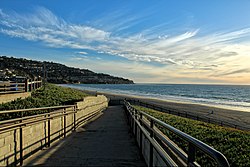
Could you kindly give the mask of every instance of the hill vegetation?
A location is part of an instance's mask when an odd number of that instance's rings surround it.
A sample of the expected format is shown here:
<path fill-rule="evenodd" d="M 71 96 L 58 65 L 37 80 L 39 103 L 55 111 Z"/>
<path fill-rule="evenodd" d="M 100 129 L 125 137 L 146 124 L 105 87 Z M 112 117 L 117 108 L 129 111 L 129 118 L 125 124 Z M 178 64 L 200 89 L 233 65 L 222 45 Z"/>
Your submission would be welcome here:
<path fill-rule="evenodd" d="M 160 120 L 165 122 L 170 125 L 192 136 L 213 147 L 224 154 L 227 158 L 231 166 L 250 166 L 250 132 L 242 131 L 230 128 L 223 127 L 212 124 L 206 123 L 172 115 L 158 111 L 138 106 L 133 106 L 139 110 L 144 111 L 149 114 Z M 160 127 L 159 127 L 170 139 L 177 143 L 181 148 L 187 152 L 187 143 L 183 142 L 181 139 L 174 135 L 170 132 Z M 215 166 L 209 159 L 209 157 L 205 157 L 199 152 L 197 153 L 199 157 L 198 162 L 203 166 Z"/>
<path fill-rule="evenodd" d="M 4 110 L 8 110 L 21 109 L 31 108 L 46 107 L 63 105 L 74 104 L 74 102 L 82 100 L 84 97 L 89 96 L 85 93 L 81 92 L 81 91 L 69 88 L 62 87 L 51 84 L 46 84 L 46 87 L 42 87 L 32 92 L 31 96 L 25 99 L 18 99 L 11 102 L 0 104 L 0 113 Z M 0 114 L 0 119 L 1 120 L 13 118 L 20 117 L 20 113 L 14 113 L 12 114 Z M 30 113 L 26 113 L 22 116 L 37 114 L 39 113 L 32 113 L 28 112 Z"/>
<path fill-rule="evenodd" d="M 21 58 L 17 58 L 2 56 L 0 56 L 0 77 L 10 77 L 14 75 L 27 77 L 32 78 L 40 76 L 43 77 L 45 71 L 46 77 L 48 82 L 53 83 L 73 83 L 96 84 L 133 84 L 133 81 L 119 77 L 109 76 L 111 75 L 100 73 L 96 73 L 87 69 L 81 69 L 72 67 L 68 67 L 64 65 L 58 63 L 50 62 L 44 62 L 29 60 Z"/>

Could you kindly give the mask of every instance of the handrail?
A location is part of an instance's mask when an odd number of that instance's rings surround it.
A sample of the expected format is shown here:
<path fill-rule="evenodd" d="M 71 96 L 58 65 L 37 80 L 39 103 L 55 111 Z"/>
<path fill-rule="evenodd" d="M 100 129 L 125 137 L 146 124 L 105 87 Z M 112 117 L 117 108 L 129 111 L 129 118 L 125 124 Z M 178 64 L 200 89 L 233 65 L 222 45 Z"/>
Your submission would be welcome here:
<path fill-rule="evenodd" d="M 0 115 L 2 114 L 6 114 L 18 112 L 22 112 L 37 111 L 49 110 L 54 109 L 54 110 L 59 109 L 63 109 L 73 107 L 75 107 L 76 111 L 79 110 L 77 107 L 77 105 L 64 105 L 62 106 L 45 107 L 36 108 L 22 109 L 12 110 L 0 111 Z M 27 119 L 40 116 L 44 115 L 39 113 L 31 116 L 29 116 L 19 118 L 15 118 L 7 120 L 4 120 L 0 121 L 0 125 L 13 122 Z M 82 110 L 84 110 L 90 107 L 98 105 L 101 105 L 105 103 L 105 101 L 103 102 L 97 103 L 90 105 L 84 106 L 86 107 L 79 109 Z M 55 111 L 54 111 L 50 112 L 47 112 L 51 114 L 55 113 Z M 46 115 L 46 114 L 47 113 L 43 114 Z"/>
<path fill-rule="evenodd" d="M 32 82 L 28 82 L 28 84 L 38 83 L 42 83 L 42 81 L 30 81 Z"/>
<path fill-rule="evenodd" d="M 13 123 L 19 121 L 23 121 L 29 119 L 41 117 L 49 115 L 58 114 L 56 113 L 60 113 L 63 111 L 59 110 L 54 111 L 45 113 L 39 114 L 28 116 L 23 117 L 19 118 L 10 119 L 4 120 L 0 122 L 0 126 L 2 124 Z M 68 106 L 64 108 L 57 108 L 59 109 L 72 108 Z M 66 112 L 70 111 L 72 110 L 66 110 Z M 74 108 L 74 106 L 71 107 Z"/>
<path fill-rule="evenodd" d="M 180 137 L 184 140 L 188 142 L 189 146 L 188 161 L 187 163 L 189 164 L 190 163 L 195 165 L 195 150 L 196 148 L 200 150 L 210 157 L 215 160 L 219 167 L 220 166 L 229 166 L 229 164 L 226 158 L 223 154 L 211 147 L 206 144 L 187 134 L 169 125 L 164 122 L 159 120 L 152 116 L 142 111 L 137 110 L 130 105 L 127 101 L 124 101 L 124 104 L 130 113 L 131 112 L 135 111 L 137 112 L 150 120 L 150 124 L 152 124 L 149 128 L 151 127 L 150 131 L 155 134 L 154 129 L 155 128 L 152 128 L 154 124 L 158 124 L 163 127 L 172 132 Z M 140 117 L 135 117 L 132 119 L 136 119 L 136 118 L 140 121 L 142 121 Z M 179 157 L 182 159 L 183 159 L 183 157 Z M 161 134 L 156 134 L 159 135 Z"/>
<path fill-rule="evenodd" d="M 10 110 L 0 111 L 0 114 L 4 114 L 17 112 L 21 112 L 34 111 L 42 110 L 55 109 L 59 109 L 73 107 L 76 105 L 63 105 L 65 106 L 60 106 L 46 107 L 34 108 L 24 109 Z"/>
<path fill-rule="evenodd" d="M 105 102 L 104 100 L 104 102 L 92 104 L 93 105 L 88 105 L 83 108 L 79 109 L 78 110 L 77 105 L 64 105 L 60 106 L 46 107 L 35 108 L 23 109 L 12 110 L 0 111 L 0 115 L 3 114 L 13 113 L 18 112 L 38 111 L 40 111 L 52 109 L 56 110 L 51 112 L 40 114 L 39 113 L 34 115 L 22 117 L 20 118 L 16 118 L 5 120 L 0 121 L 0 125 L 7 124 L 7 123 L 11 123 L 19 121 L 22 121 L 28 119 L 40 117 L 54 114 L 62 112 L 63 111 L 59 111 L 55 109 L 59 109 L 74 108 L 75 108 L 76 111 L 80 110 L 84 110 L 90 107 L 91 107 L 104 104 Z M 64 110 L 64 112 L 68 112 L 68 110 Z"/>
<path fill-rule="evenodd" d="M 55 140 L 50 138 L 55 134 L 52 133 L 51 125 L 51 121 L 56 118 L 62 118 L 63 123 L 61 127 L 60 128 L 61 134 L 59 134 L 59 137 L 63 137 L 65 138 L 69 131 L 75 131 L 79 125 L 85 122 L 90 120 L 94 117 L 98 115 L 105 107 L 106 106 L 102 105 L 104 102 L 100 103 L 96 103 L 85 107 L 80 109 L 77 109 L 77 105 L 70 105 L 60 106 L 46 107 L 26 109 L 13 110 L 5 111 L 0 111 L 0 114 L 12 113 L 16 112 L 39 111 L 41 111 L 51 109 L 55 109 L 55 111 L 48 112 L 40 114 L 29 116 L 18 118 L 8 120 L 0 121 L 0 134 L 15 130 L 19 130 L 19 140 L 20 144 L 19 151 L 18 153 L 20 157 L 19 162 L 20 166 L 22 166 L 25 154 L 24 152 L 23 143 L 23 128 L 27 126 L 30 126 L 38 124 L 42 122 L 46 123 L 44 127 L 46 132 L 44 139 L 45 139 L 45 144 L 41 147 L 47 146 L 45 147 L 50 147 L 51 142 Z M 85 115 L 81 115 L 77 116 L 77 113 L 88 108 L 88 107 L 92 107 L 95 106 L 100 106 Z M 72 118 L 72 123 L 69 125 L 67 125 L 67 115 L 70 115 L 71 120 Z"/>

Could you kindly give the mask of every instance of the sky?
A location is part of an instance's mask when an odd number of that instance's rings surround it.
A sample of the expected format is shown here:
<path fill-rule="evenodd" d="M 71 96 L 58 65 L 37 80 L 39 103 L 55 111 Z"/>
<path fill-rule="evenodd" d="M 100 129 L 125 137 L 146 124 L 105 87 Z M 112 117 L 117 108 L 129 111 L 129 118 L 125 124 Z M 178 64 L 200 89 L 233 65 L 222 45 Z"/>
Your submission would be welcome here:
<path fill-rule="evenodd" d="M 178 0 L 174 1 L 168 0 L 81 0 L 68 1 L 60 0 L 0 0 L 0 56 L 18 57 L 42 61 L 51 61 L 64 64 L 68 66 L 91 70 L 95 72 L 105 73 L 130 79 L 137 83 L 166 83 L 189 84 L 250 84 L 250 0 Z"/>

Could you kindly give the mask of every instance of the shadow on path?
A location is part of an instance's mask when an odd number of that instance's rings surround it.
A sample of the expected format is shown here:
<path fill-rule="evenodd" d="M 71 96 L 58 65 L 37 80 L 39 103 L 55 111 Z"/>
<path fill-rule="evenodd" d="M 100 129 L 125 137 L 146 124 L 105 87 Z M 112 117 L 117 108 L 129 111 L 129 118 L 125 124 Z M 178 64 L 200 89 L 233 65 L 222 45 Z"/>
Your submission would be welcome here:
<path fill-rule="evenodd" d="M 144 161 L 141 159 L 137 145 L 136 145 L 134 137 L 130 134 L 129 129 L 125 117 L 124 109 L 120 106 L 111 106 L 105 111 L 102 116 L 93 122 L 86 126 L 81 127 L 74 133 L 65 139 L 54 144 L 50 149 L 44 150 L 40 152 L 26 161 L 25 165 L 32 166 L 38 165 L 41 166 L 125 166 L 146 166 Z"/>

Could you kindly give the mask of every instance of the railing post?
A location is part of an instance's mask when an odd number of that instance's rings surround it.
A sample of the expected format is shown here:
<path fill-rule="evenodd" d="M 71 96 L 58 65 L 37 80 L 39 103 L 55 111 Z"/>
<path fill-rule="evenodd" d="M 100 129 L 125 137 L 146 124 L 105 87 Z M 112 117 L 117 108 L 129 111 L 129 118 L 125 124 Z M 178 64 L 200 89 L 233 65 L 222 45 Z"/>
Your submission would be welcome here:
<path fill-rule="evenodd" d="M 36 89 L 36 85 L 37 83 L 35 78 L 33 82 L 34 82 L 34 91 Z"/>
<path fill-rule="evenodd" d="M 142 130 L 140 128 L 140 144 L 141 154 L 143 152 L 142 147 Z M 142 126 L 142 113 L 140 113 L 139 121 L 141 126 Z"/>
<path fill-rule="evenodd" d="M 149 165 L 150 167 L 153 166 L 153 146 L 151 142 L 150 145 L 150 150 Z M 151 127 L 150 132 L 150 137 L 153 138 L 154 136 L 153 130 L 154 124 L 153 120 L 151 118 L 150 123 L 150 129 Z"/>
<path fill-rule="evenodd" d="M 131 119 L 130 117 L 131 121 L 130 123 L 132 124 L 130 126 L 132 130 L 132 134 L 133 132 L 133 116 L 134 114 L 132 110 L 131 113 Z"/>
<path fill-rule="evenodd" d="M 37 90 L 38 87 L 38 79 L 36 77 L 36 81 L 35 86 Z"/>
<path fill-rule="evenodd" d="M 34 90 L 33 89 L 33 85 L 31 80 L 29 86 L 30 84 L 30 91 Z"/>
<path fill-rule="evenodd" d="M 135 110 L 135 118 L 134 122 L 135 126 L 135 136 L 137 142 L 137 126 L 136 122 L 137 118 L 137 110 Z"/>
<path fill-rule="evenodd" d="M 136 110 L 133 108 L 133 132 L 135 135 L 136 123 L 135 118 L 136 114 Z"/>
<path fill-rule="evenodd" d="M 50 114 L 48 114 L 48 140 L 47 147 L 50 147 L 50 135 L 51 137 L 50 132 L 50 128 L 51 130 L 50 125 Z"/>
<path fill-rule="evenodd" d="M 63 111 L 64 117 L 64 122 L 63 120 L 64 124 L 64 139 L 66 136 L 66 114 L 65 116 L 66 111 L 64 107 Z"/>
<path fill-rule="evenodd" d="M 195 146 L 191 143 L 189 143 L 188 148 L 188 166 L 192 166 L 192 163 L 195 162 L 195 150 L 196 152 Z"/>
<path fill-rule="evenodd" d="M 130 129 L 131 127 L 131 122 L 130 124 L 131 119 L 129 118 L 131 118 L 131 114 L 129 109 L 127 105 L 126 108 L 127 106 L 127 112 L 128 116 L 127 114 L 128 118 L 128 123 Z"/>
<path fill-rule="evenodd" d="M 76 104 L 73 108 L 74 112 L 73 117 L 73 122 L 74 124 L 73 127 L 74 125 L 73 130 L 76 131 Z"/>
<path fill-rule="evenodd" d="M 20 166 L 24 165 L 23 164 L 23 133 L 22 126 L 20 126 Z M 19 122 L 22 123 L 22 120 Z"/>

